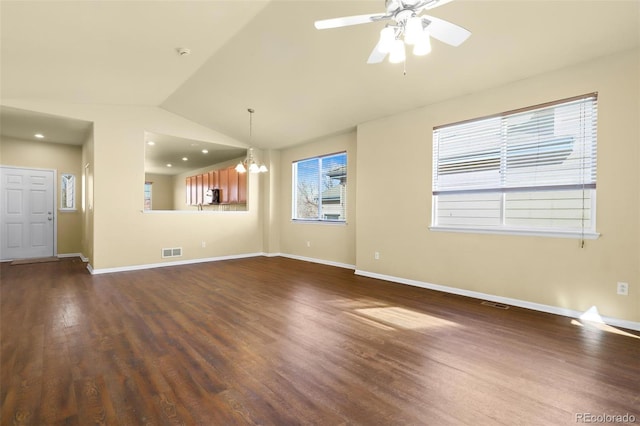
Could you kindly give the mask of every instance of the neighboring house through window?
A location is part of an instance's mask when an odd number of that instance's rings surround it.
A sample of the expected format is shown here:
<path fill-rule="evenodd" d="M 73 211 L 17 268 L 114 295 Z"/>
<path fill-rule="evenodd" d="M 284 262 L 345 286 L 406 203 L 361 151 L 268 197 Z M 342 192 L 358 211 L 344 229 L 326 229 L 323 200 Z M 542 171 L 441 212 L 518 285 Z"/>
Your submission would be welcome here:
<path fill-rule="evenodd" d="M 293 220 L 314 221 L 346 221 L 347 158 L 346 152 L 301 160 L 293 163 L 293 209 L 292 216 Z"/>
<path fill-rule="evenodd" d="M 597 93 L 578 97 L 480 119 L 435 128 L 433 132 L 433 197 L 432 230 L 496 232 L 595 238 L 596 145 Z"/>

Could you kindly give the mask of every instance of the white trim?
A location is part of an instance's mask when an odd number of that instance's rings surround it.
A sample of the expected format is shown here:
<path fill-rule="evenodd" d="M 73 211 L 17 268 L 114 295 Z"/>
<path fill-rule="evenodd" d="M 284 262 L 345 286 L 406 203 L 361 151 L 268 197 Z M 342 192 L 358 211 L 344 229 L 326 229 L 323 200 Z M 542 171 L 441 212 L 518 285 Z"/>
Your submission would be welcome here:
<path fill-rule="evenodd" d="M 355 270 L 355 265 L 352 265 L 338 262 L 330 261 L 322 259 L 312 258 L 284 253 L 280 253 L 279 256 L 292 259 L 305 261 L 315 263 L 338 267 L 348 269 Z"/>
<path fill-rule="evenodd" d="M 280 253 L 264 253 L 263 251 L 262 255 L 266 257 L 281 257 L 284 256 Z"/>
<path fill-rule="evenodd" d="M 573 318 L 578 318 L 584 313 L 577 311 L 560 307 L 542 304 L 472 291 L 414 280 L 397 277 L 365 271 L 356 269 L 354 274 L 371 278 L 393 282 L 448 293 L 460 295 L 468 297 L 496 302 L 542 312 Z M 602 317 L 603 321 L 609 325 L 640 331 L 640 322 L 631 321 L 608 317 Z"/>
<path fill-rule="evenodd" d="M 88 263 L 87 268 L 92 275 L 120 272 L 142 270 L 149 269 L 172 266 L 177 266 L 201 263 L 245 258 L 262 256 L 264 253 L 249 253 L 247 254 L 231 255 L 207 258 L 192 259 L 159 263 L 127 266 L 101 269 L 95 269 Z"/>
<path fill-rule="evenodd" d="M 58 254 L 57 257 L 60 258 L 66 258 L 79 257 L 82 261 L 86 263 L 89 259 L 85 257 L 82 253 L 65 253 L 63 254 Z"/>
<path fill-rule="evenodd" d="M 349 223 L 345 220 L 331 220 L 309 219 L 293 219 L 293 218 L 289 221 L 294 224 L 315 224 L 320 225 L 343 226 L 347 226 Z"/>
<path fill-rule="evenodd" d="M 495 229 L 487 228 L 460 227 L 444 226 L 432 226 L 428 226 L 430 231 L 439 232 L 475 233 L 484 234 L 514 235 L 523 236 L 530 236 L 553 237 L 562 238 L 585 239 L 594 240 L 600 238 L 600 233 L 589 231 L 583 233 L 580 231 L 574 231 L 570 232 L 566 231 L 540 230 L 524 230 L 504 228 Z"/>
<path fill-rule="evenodd" d="M 251 212 L 247 209 L 243 210 L 140 210 L 140 212 L 146 215 L 149 214 L 153 215 L 154 214 L 228 214 L 232 213 L 239 214 L 247 214 Z M 203 205 L 203 207 L 211 206 L 226 205 L 234 205 L 232 204 L 211 204 L 209 205 Z M 239 205 L 244 205 L 242 204 L 236 204 Z"/>

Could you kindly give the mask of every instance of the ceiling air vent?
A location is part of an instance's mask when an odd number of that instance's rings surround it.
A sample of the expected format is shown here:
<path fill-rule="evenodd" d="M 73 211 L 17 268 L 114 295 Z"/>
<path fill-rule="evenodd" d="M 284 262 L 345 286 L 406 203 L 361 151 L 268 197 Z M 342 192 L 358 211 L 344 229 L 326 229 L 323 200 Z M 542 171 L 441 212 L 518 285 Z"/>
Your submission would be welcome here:
<path fill-rule="evenodd" d="M 178 257 L 182 256 L 182 249 L 183 248 L 180 247 L 176 248 L 163 248 L 162 251 L 162 258 L 165 258 Z"/>

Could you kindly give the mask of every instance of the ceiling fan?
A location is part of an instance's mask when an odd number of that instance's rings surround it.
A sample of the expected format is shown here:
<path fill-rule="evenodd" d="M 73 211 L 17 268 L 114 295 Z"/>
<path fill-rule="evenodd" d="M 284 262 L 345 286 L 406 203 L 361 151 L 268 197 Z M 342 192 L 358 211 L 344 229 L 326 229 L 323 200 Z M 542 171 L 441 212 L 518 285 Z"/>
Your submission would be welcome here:
<path fill-rule="evenodd" d="M 432 9 L 450 2 L 454 0 L 385 0 L 386 13 L 381 13 L 343 17 L 316 21 L 314 25 L 318 29 L 328 29 L 388 20 L 393 21 L 385 26 L 380 33 L 380 38 L 369 57 L 367 63 L 372 64 L 382 62 L 389 53 L 389 62 L 396 63 L 404 62 L 406 57 L 405 50 L 405 44 L 413 46 L 413 54 L 419 56 L 428 54 L 431 50 L 430 37 L 453 46 L 460 46 L 472 33 L 464 28 L 450 22 L 428 15 L 419 16 L 422 11 Z"/>

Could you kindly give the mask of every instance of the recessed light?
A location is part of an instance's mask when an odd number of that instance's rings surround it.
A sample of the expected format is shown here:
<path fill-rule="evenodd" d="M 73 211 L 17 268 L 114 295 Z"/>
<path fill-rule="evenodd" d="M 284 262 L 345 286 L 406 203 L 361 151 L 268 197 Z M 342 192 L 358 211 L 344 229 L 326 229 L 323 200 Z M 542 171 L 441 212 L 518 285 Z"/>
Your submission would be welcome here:
<path fill-rule="evenodd" d="M 148 141 L 147 144 L 151 146 L 155 145 L 155 142 L 153 141 Z"/>
<path fill-rule="evenodd" d="M 33 136 L 39 139 L 43 139 L 44 137 L 44 135 L 40 133 L 37 133 Z"/>
<path fill-rule="evenodd" d="M 207 154 L 209 151 L 206 149 L 204 149 L 201 151 L 203 154 Z"/>
<path fill-rule="evenodd" d="M 170 167 L 169 168 L 173 166 L 171 165 L 173 164 L 170 163 L 166 164 L 166 167 Z"/>
<path fill-rule="evenodd" d="M 183 162 L 184 161 L 188 161 L 188 158 L 186 157 L 182 157 Z"/>

